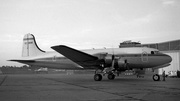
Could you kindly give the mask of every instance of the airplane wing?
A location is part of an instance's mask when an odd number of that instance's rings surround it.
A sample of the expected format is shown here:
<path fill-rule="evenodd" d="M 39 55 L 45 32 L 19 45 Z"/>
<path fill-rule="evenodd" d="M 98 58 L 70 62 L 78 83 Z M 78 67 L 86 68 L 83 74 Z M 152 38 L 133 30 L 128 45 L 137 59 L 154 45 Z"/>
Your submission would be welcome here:
<path fill-rule="evenodd" d="M 69 59 L 85 68 L 88 67 L 97 65 L 96 62 L 98 59 L 99 58 L 91 55 L 78 50 L 68 47 L 64 45 L 60 45 L 58 46 L 52 46 L 51 48 L 55 50 L 57 52 L 63 55 Z"/>

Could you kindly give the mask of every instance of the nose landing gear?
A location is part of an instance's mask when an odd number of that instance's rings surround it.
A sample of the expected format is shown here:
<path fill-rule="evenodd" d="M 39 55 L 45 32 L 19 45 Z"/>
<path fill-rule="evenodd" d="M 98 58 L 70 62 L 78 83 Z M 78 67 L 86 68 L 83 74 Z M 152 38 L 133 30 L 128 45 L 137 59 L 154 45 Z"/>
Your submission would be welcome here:
<path fill-rule="evenodd" d="M 160 81 L 160 76 L 158 74 L 154 74 L 156 75 L 153 75 L 153 80 L 156 81 Z"/>

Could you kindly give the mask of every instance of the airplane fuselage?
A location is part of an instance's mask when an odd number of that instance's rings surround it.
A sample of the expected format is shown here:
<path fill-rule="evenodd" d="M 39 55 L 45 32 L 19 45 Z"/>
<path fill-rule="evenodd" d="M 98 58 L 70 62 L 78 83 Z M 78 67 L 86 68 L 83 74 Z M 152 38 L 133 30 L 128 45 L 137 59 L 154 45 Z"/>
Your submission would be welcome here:
<path fill-rule="evenodd" d="M 132 47 L 130 48 L 119 48 L 111 49 L 113 48 L 105 49 L 99 49 L 83 50 L 81 51 L 92 55 L 94 55 L 99 53 L 103 53 L 114 54 L 116 58 L 117 57 L 128 61 L 128 63 L 129 67 L 134 68 L 149 68 L 162 65 L 168 61 L 169 61 L 167 55 L 158 53 L 154 53 L 159 51 L 156 49 L 149 48 L 145 47 Z M 44 67 L 60 69 L 95 69 L 95 67 L 85 67 L 85 68 L 79 65 L 67 58 L 60 54 L 56 52 L 46 52 L 36 57 L 31 58 L 30 56 L 28 59 L 37 61 L 35 62 L 28 62 L 25 64 L 40 66 L 40 67 Z"/>

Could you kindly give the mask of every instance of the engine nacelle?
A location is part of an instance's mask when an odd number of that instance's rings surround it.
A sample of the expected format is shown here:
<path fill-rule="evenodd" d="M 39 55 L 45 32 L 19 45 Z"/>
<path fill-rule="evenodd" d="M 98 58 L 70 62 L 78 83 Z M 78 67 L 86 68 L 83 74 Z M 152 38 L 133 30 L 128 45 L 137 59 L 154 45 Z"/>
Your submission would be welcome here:
<path fill-rule="evenodd" d="M 99 54 L 95 54 L 93 55 L 99 58 L 99 60 L 102 60 L 102 67 L 111 67 L 112 66 L 112 62 L 113 58 L 112 60 L 113 56 L 113 55 L 106 53 L 97 53 Z"/>
<path fill-rule="evenodd" d="M 104 58 L 105 67 L 111 67 L 112 66 L 113 56 L 114 55 L 107 54 Z"/>
<path fill-rule="evenodd" d="M 114 57 L 114 55 L 106 53 L 99 53 L 97 54 L 93 54 L 96 56 L 101 60 L 102 60 L 102 67 L 111 67 L 113 63 L 113 58 L 114 60 L 114 68 L 119 71 L 124 71 L 130 68 L 128 68 L 128 63 L 126 59 L 121 58 L 117 57 Z"/>
<path fill-rule="evenodd" d="M 114 55 L 107 54 L 104 58 L 104 66 L 107 67 L 111 67 L 113 63 L 113 58 L 114 60 L 114 68 L 119 71 L 124 71 L 129 69 L 127 60 L 122 58 L 116 57 L 112 56 Z"/>
<path fill-rule="evenodd" d="M 125 59 L 120 58 L 120 60 L 119 58 L 116 62 L 116 64 L 114 68 L 119 71 L 124 71 L 128 69 L 129 69 L 128 66 L 127 60 Z"/>

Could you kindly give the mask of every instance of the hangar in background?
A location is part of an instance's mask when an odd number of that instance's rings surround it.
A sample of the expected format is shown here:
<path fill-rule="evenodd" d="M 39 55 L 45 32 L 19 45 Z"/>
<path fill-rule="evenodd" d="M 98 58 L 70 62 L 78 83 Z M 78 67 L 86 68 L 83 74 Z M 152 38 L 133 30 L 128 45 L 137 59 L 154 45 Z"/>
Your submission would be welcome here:
<path fill-rule="evenodd" d="M 158 43 L 146 44 L 142 44 L 138 42 L 132 42 L 129 40 L 130 41 L 125 41 L 122 43 L 120 43 L 119 48 L 126 47 L 146 47 L 155 48 L 166 54 L 170 55 L 172 57 L 172 61 L 170 66 L 162 68 L 161 67 L 158 71 L 159 74 L 163 74 L 162 73 L 165 69 L 165 73 L 168 74 L 173 73 L 178 71 L 176 70 L 180 71 L 180 40 L 175 40 L 166 42 Z"/>

